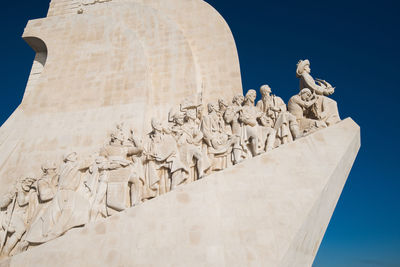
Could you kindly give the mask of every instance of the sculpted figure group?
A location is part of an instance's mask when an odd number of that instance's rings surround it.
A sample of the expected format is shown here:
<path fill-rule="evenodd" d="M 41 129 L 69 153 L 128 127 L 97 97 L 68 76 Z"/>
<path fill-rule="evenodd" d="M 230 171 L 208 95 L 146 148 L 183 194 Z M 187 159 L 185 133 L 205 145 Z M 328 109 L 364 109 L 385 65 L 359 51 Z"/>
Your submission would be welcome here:
<path fill-rule="evenodd" d="M 335 90 L 328 82 L 321 80 L 314 80 L 310 74 L 310 64 L 308 60 L 298 62 L 296 74 L 300 81 L 300 92 L 292 97 L 287 106 L 280 97 L 273 95 L 270 87 L 266 84 L 260 87 L 261 99 L 256 103 L 256 90 L 249 90 L 245 96 L 237 95 L 228 102 L 222 98 L 216 103 L 208 103 L 206 112 L 202 112 L 202 104 L 187 99 L 180 106 L 172 108 L 168 115 L 168 122 L 163 123 L 154 118 L 150 121 L 152 130 L 144 139 L 139 138 L 132 130 L 128 131 L 122 123 L 117 126 L 107 142 L 96 154 L 81 160 L 75 152 L 66 154 L 59 166 L 52 162 L 42 164 L 42 176 L 27 175 L 18 181 L 10 192 L 0 199 L 0 253 L 4 256 L 12 255 L 61 236 L 69 230 L 109 216 L 173 190 L 180 186 L 202 178 L 214 172 L 219 171 L 298 139 L 319 129 L 327 127 L 340 121 L 336 102 L 328 97 Z"/>

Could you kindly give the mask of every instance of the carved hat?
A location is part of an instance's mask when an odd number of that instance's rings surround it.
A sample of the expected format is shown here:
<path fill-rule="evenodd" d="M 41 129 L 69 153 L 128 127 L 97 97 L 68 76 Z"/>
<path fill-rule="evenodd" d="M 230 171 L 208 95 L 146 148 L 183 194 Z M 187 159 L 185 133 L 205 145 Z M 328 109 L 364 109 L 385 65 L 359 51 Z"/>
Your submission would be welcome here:
<path fill-rule="evenodd" d="M 305 67 L 310 65 L 310 63 L 308 59 L 304 59 L 306 60 L 301 60 L 297 63 L 296 76 L 297 77 L 299 78 L 303 72 Z"/>

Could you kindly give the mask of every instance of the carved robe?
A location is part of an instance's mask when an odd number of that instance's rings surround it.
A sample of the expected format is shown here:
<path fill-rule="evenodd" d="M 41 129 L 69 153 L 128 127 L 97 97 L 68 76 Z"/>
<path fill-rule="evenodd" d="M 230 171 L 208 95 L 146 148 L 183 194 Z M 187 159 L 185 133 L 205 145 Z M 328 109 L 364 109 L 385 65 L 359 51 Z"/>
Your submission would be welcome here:
<path fill-rule="evenodd" d="M 216 171 L 224 169 L 231 165 L 234 159 L 230 156 L 234 145 L 239 146 L 239 137 L 231 135 L 231 131 L 226 129 L 225 122 L 221 122 L 222 118 L 218 117 L 220 116 L 214 112 L 204 115 L 201 124 L 201 130 L 203 134 L 204 141 L 207 146 L 208 156 L 211 166 L 211 171 Z"/>
<path fill-rule="evenodd" d="M 242 110 L 242 106 L 236 105 L 230 105 L 225 112 L 223 117 L 226 123 L 231 125 L 231 130 L 232 134 L 237 136 L 241 136 L 242 131 L 241 129 L 241 125 L 239 121 L 240 113 L 241 108 Z"/>
<path fill-rule="evenodd" d="M 203 134 L 205 143 L 210 147 L 212 147 L 214 151 L 221 151 L 220 153 L 225 150 L 230 146 L 229 141 L 229 137 L 225 130 L 225 125 L 221 125 L 220 119 L 218 115 L 214 112 L 203 116 L 201 124 L 201 130 Z"/>
<path fill-rule="evenodd" d="M 196 176 L 208 169 L 211 165 L 208 158 L 206 148 L 203 149 L 203 133 L 201 132 L 197 123 L 192 122 L 188 122 L 181 126 L 182 134 L 177 142 L 180 154 L 180 158 L 185 165 L 186 169 L 190 169 L 189 174 L 188 182 L 194 181 L 200 177 Z M 198 170 L 196 174 L 195 168 Z M 197 162 L 194 160 L 197 159 Z"/>
<path fill-rule="evenodd" d="M 274 95 L 270 95 L 269 97 L 265 97 L 257 102 L 257 107 L 264 113 L 261 125 L 268 128 L 272 128 L 276 132 L 276 136 L 281 140 L 286 139 L 293 140 L 289 127 L 290 116 L 287 112 L 286 105 L 283 100 L 279 97 Z M 263 139 L 267 140 L 267 138 L 264 138 L 266 134 L 272 135 L 273 134 L 270 130 L 264 129 L 263 132 Z M 269 121 L 270 119 L 273 123 L 267 123 L 264 121 Z M 274 139 L 272 143 L 275 142 L 275 136 L 272 138 Z M 274 111 L 278 109 L 280 111 Z"/>
<path fill-rule="evenodd" d="M 43 243 L 58 237 L 63 234 L 71 228 L 84 225 L 88 222 L 90 205 L 89 201 L 84 195 L 80 172 L 81 168 L 80 163 L 68 161 L 61 168 L 59 178 L 59 187 L 55 196 L 48 207 L 44 211 L 42 215 L 33 223 L 27 235 L 26 240 L 31 243 Z"/>
<path fill-rule="evenodd" d="M 181 162 L 180 157 L 175 139 L 171 135 L 162 133 L 158 133 L 150 135 L 151 140 L 148 146 L 147 153 L 152 156 L 147 160 L 146 169 L 146 184 L 149 190 L 155 192 L 152 194 L 151 192 L 147 192 L 147 198 L 150 198 L 168 192 L 171 186 L 170 175 L 174 175 L 175 172 L 188 171 L 184 164 Z"/>
<path fill-rule="evenodd" d="M 320 110 L 317 112 L 324 112 L 323 120 L 328 126 L 336 123 L 341 120 L 339 114 L 336 101 L 326 96 L 332 95 L 334 91 L 333 88 L 329 89 L 317 85 L 315 81 L 311 75 L 307 72 L 303 71 L 300 77 L 300 90 L 307 88 L 311 90 L 314 93 L 320 98 L 316 104 L 316 108 Z"/>
<path fill-rule="evenodd" d="M 108 215 L 112 215 L 117 211 L 121 211 L 131 206 L 130 193 L 130 189 L 128 186 L 131 181 L 132 173 L 133 172 L 132 165 L 132 161 L 128 160 L 127 156 L 134 153 L 135 148 L 132 148 L 132 152 L 128 147 L 118 144 L 105 145 L 100 154 L 108 159 L 107 180 L 107 199 L 106 197 Z"/>
<path fill-rule="evenodd" d="M 250 105 L 244 105 L 241 113 L 239 119 L 243 124 L 242 133 L 242 138 L 250 149 L 251 155 L 254 156 L 258 154 L 258 147 L 259 139 L 261 139 L 261 128 L 258 124 L 258 118 L 262 117 L 262 113 L 259 109 L 254 106 Z"/>
<path fill-rule="evenodd" d="M 1 221 L 1 225 L 0 228 L 2 228 L 3 232 L 0 238 L 3 242 L 7 232 L 9 235 L 6 241 L 5 245 L 3 249 L 3 254 L 9 255 L 26 231 L 27 227 L 31 221 L 33 215 L 37 204 L 36 191 L 32 188 L 27 192 L 25 191 L 19 186 L 17 193 L 13 194 L 13 193 L 6 194 L 0 202 L 0 208 L 6 208 L 6 210 Z"/>

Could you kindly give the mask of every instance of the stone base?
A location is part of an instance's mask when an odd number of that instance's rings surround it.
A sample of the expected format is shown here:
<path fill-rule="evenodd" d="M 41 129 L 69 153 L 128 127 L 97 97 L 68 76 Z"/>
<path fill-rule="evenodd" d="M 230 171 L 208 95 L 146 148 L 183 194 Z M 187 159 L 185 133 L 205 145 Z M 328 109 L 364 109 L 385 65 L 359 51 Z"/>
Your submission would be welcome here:
<path fill-rule="evenodd" d="M 210 176 L 138 206 L 82 229 L 75 229 L 62 237 L 4 261 L 0 266 L 182 266 L 311 266 L 344 185 L 360 146 L 360 129 L 350 118 L 342 122 L 272 151 Z"/>

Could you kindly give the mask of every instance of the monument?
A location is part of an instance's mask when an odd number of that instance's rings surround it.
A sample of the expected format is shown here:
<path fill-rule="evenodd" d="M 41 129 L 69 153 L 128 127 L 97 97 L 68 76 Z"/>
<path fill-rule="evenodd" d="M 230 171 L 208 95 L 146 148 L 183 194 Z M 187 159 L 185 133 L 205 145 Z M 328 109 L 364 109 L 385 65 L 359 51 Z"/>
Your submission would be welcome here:
<path fill-rule="evenodd" d="M 29 21 L 23 35 L 24 40 L 37 52 L 22 102 L 0 129 L 0 266 L 311 266 L 329 221 L 360 146 L 360 129 L 350 118 L 341 121 L 336 101 L 329 97 L 336 90 L 328 81 L 312 78 L 309 60 L 301 60 L 293 67 L 301 85 L 287 104 L 267 85 L 260 86 L 261 101 L 256 102 L 257 91 L 252 89 L 243 95 L 238 57 L 233 37 L 227 24 L 213 8 L 202 0 L 51 0 L 47 18 Z"/>

